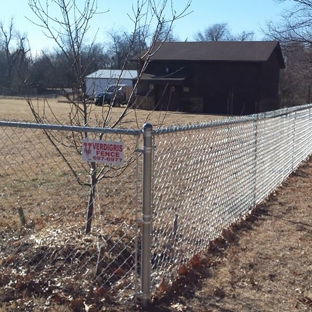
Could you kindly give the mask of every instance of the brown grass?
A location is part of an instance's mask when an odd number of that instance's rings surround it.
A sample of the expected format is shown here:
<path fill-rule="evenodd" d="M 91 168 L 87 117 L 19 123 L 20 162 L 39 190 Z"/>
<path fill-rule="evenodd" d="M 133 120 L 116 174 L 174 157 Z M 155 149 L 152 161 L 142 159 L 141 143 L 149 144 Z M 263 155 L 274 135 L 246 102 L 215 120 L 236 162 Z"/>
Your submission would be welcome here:
<path fill-rule="evenodd" d="M 137 110 L 130 109 L 123 121 L 122 125 L 130 129 L 141 129 L 144 123 L 149 122 L 155 127 L 163 125 L 167 126 L 176 125 L 182 125 L 224 118 L 224 116 L 203 115 L 197 114 L 191 114 L 176 112 L 172 112 Z M 16 98 L 12 99 L 8 98 L 0 98 L 0 105 L 1 119 L 19 121 L 32 121 L 34 120 L 26 100 L 22 98 Z M 62 98 L 50 99 L 46 100 L 42 99 L 31 99 L 37 111 L 44 112 L 49 120 L 53 120 L 53 118 L 49 106 L 52 108 L 53 112 L 58 119 L 66 124 L 68 123 L 68 116 L 70 112 L 71 105 Z M 89 109 L 91 120 L 95 121 L 96 118 L 101 118 L 108 111 L 108 106 L 100 107 L 93 104 L 89 104 Z M 111 121 L 115 121 L 124 109 L 124 107 L 114 107 L 112 113 Z"/>
<path fill-rule="evenodd" d="M 4 143 L 3 155 L 7 155 L 2 163 L 2 171 L 0 185 L 5 189 L 9 195 L 5 197 L 6 208 L 0 213 L 3 217 L 0 224 L 16 227 L 19 222 L 19 218 L 16 210 L 21 204 L 28 212 L 28 219 L 38 218 L 38 210 L 40 215 L 54 214 L 58 211 L 74 209 L 78 207 L 85 207 L 85 198 L 87 190 L 78 186 L 76 182 L 71 178 L 71 173 L 55 149 L 47 139 L 45 133 L 40 130 L 28 130 L 17 128 L 2 128 L 0 134 L 0 141 Z M 163 125 L 167 126 L 194 123 L 223 118 L 219 116 L 210 116 L 172 112 L 154 112 L 143 110 L 135 110 L 131 109 L 122 122 L 121 127 L 129 129 L 140 129 L 146 121 L 156 126 Z M 61 98 L 57 99 L 32 99 L 33 105 L 40 114 L 45 116 L 47 123 L 61 122 L 67 124 L 71 105 Z M 34 122 L 34 118 L 25 98 L 0 98 L 1 119 L 11 121 L 21 121 Z M 126 193 L 116 195 L 126 203 L 132 200 L 131 197 L 134 192 L 134 172 L 127 168 L 125 181 L 116 178 L 110 185 L 117 185 L 124 184 L 128 185 Z M 59 145 L 64 155 L 69 158 L 74 169 L 81 175 L 86 175 L 84 182 L 88 182 L 87 178 L 89 169 L 72 150 Z M 109 139 L 123 140 L 128 148 L 126 153 L 133 154 L 135 149 L 135 138 L 130 136 L 110 136 Z M 108 110 L 108 106 L 100 107 L 89 105 L 90 118 L 94 123 Z M 70 204 L 63 205 L 62 192 L 65 188 L 71 196 Z M 118 118 L 124 109 L 114 107 L 111 118 L 112 122 Z M 104 189 L 98 191 L 112 195 L 113 188 L 106 185 Z M 115 199 L 110 195 L 102 204 L 106 205 L 112 203 Z M 14 211 L 14 217 L 6 218 L 7 209 Z M 38 195 L 45 204 L 44 210 L 36 200 Z M 45 189 L 49 183 L 49 192 Z M 62 133 L 65 137 L 68 133 Z M 13 186 L 8 190 L 9 185 Z M 18 194 L 18 201 L 15 195 Z"/>

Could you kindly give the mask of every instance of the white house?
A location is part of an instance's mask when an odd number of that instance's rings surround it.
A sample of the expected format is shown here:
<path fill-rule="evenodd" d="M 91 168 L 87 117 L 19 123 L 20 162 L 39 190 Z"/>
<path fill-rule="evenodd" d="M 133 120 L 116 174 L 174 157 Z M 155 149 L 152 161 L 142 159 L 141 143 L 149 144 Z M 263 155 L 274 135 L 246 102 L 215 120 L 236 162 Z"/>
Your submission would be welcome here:
<path fill-rule="evenodd" d="M 102 69 L 104 70 L 99 70 L 85 77 L 86 93 L 89 96 L 94 96 L 101 92 L 103 92 L 107 85 L 116 84 L 116 83 L 120 84 L 124 84 L 132 86 L 132 79 L 138 75 L 136 70 L 123 70 Z"/>

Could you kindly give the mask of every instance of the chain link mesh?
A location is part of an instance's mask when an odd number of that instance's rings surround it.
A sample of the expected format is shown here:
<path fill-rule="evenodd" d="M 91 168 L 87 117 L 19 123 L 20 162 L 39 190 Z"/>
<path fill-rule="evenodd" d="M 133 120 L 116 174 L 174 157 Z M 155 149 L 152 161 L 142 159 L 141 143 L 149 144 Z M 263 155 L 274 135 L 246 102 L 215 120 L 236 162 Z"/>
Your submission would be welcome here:
<path fill-rule="evenodd" d="M 88 163 L 82 160 L 79 150 L 82 146 L 76 146 L 73 137 L 81 137 L 83 134 L 67 130 L 55 130 L 39 125 L 35 128 L 30 128 L 25 124 L 15 128 L 9 122 L 4 126 L 3 121 L 0 133 L 1 151 L 1 190 L 0 227 L 1 231 L 0 244 L 0 284 L 5 292 L 16 291 L 29 291 L 46 298 L 82 298 L 93 301 L 110 300 L 128 300 L 138 293 L 139 285 L 139 250 L 138 205 L 141 186 L 141 158 L 137 151 L 140 137 L 121 131 L 103 135 L 103 140 L 123 141 L 125 146 L 125 163 L 124 167 L 105 166 L 97 163 L 95 169 L 97 174 L 104 177 L 95 186 L 94 208 L 90 233 L 86 236 L 85 231 L 87 215 L 88 199 L 90 192 L 90 169 Z M 97 135 L 91 132 L 89 138 Z"/>
<path fill-rule="evenodd" d="M 311 106 L 300 108 L 284 109 L 269 113 L 246 117 L 236 118 L 229 121 L 219 121 L 196 127 L 172 128 L 156 130 L 155 141 L 153 185 L 153 233 L 152 256 L 152 282 L 154 294 L 166 290 L 175 279 L 200 262 L 200 253 L 207 248 L 212 240 L 222 235 L 222 231 L 234 223 L 246 217 L 251 210 L 271 193 L 287 178 L 312 151 L 312 131 Z"/>

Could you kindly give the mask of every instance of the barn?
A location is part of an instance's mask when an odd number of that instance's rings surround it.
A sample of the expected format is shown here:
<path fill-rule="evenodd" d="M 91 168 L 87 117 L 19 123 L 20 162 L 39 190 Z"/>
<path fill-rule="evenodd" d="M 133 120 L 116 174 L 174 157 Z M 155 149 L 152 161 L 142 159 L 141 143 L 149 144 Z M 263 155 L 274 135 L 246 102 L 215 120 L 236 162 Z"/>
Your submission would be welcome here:
<path fill-rule="evenodd" d="M 105 69 L 101 69 L 85 77 L 85 81 L 86 93 L 89 96 L 94 96 L 101 92 L 103 92 L 107 85 L 116 84 L 116 83 L 120 84 L 124 84 L 132 86 L 132 81 L 137 75 L 137 70 L 121 70 Z"/>
<path fill-rule="evenodd" d="M 223 42 L 166 42 L 155 46 L 147 68 L 138 84 L 137 93 L 141 107 L 147 109 L 191 112 L 198 113 L 234 115 L 243 115 L 273 110 L 279 107 L 279 98 L 278 94 L 280 70 L 286 68 L 279 42 L 275 41 L 225 41 Z M 138 71 L 144 62 L 144 58 L 137 57 Z M 145 54 L 144 50 L 141 55 Z"/>

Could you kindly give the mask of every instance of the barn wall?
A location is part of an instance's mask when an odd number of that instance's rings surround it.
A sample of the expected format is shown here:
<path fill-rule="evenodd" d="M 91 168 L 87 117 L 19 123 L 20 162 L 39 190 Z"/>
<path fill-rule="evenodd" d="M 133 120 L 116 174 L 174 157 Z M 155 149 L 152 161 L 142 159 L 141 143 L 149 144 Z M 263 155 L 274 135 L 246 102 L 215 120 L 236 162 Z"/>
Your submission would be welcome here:
<path fill-rule="evenodd" d="M 255 62 L 216 62 L 200 61 L 196 62 L 192 61 L 154 61 L 149 64 L 145 72 L 151 74 L 158 76 L 163 76 L 167 73 L 171 73 L 187 67 L 188 77 L 182 84 L 179 90 L 181 95 L 180 104 L 175 103 L 174 107 L 168 109 L 174 110 L 177 109 L 187 111 L 194 111 L 199 113 L 233 115 L 241 115 L 250 114 L 261 111 L 273 110 L 278 107 L 278 87 L 280 67 L 277 54 L 274 50 L 267 63 Z M 196 108 L 192 109 L 195 104 Z"/>
<path fill-rule="evenodd" d="M 259 103 L 259 112 L 263 111 L 274 110 L 279 108 L 279 98 L 278 94 L 279 86 L 279 77 L 280 69 L 278 65 L 278 56 L 275 50 L 269 58 L 267 62 L 262 64 L 262 73 L 261 96 L 261 100 Z"/>
<path fill-rule="evenodd" d="M 255 103 L 259 95 L 258 91 L 259 71 L 259 64 L 251 63 L 215 62 L 199 62 L 193 65 L 194 75 L 188 82 L 187 91 L 188 89 L 188 94 L 183 94 L 191 98 L 195 97 L 203 99 L 203 113 L 222 114 L 236 114 L 234 115 L 248 114 L 253 112 L 255 108 Z"/>

